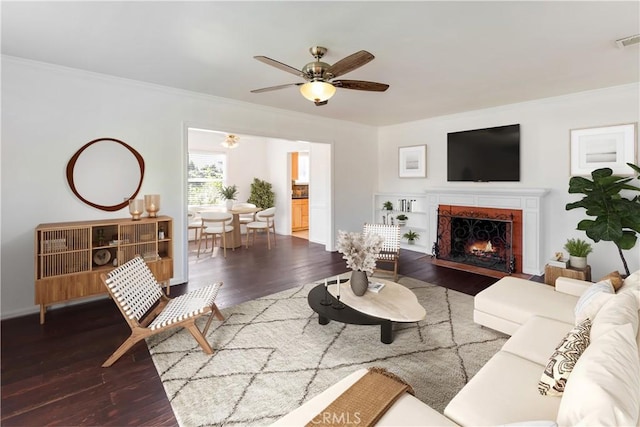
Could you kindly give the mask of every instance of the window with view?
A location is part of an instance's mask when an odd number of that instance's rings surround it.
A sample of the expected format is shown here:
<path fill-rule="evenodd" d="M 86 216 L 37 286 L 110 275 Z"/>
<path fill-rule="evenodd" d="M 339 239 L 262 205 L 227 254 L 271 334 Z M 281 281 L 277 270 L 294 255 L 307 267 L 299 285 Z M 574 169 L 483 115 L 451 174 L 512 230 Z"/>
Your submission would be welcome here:
<path fill-rule="evenodd" d="M 226 167 L 226 154 L 215 152 L 190 152 L 188 154 L 188 205 L 213 205 L 221 202 L 219 192 L 224 182 Z"/>

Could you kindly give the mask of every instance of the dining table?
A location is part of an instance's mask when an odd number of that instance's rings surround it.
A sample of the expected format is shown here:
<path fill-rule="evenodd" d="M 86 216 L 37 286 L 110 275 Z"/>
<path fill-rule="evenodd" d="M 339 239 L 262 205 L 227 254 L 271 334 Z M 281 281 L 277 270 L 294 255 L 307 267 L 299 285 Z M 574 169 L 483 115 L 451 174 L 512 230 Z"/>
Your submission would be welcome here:
<path fill-rule="evenodd" d="M 208 212 L 227 212 L 232 214 L 232 222 L 233 230 L 226 233 L 226 248 L 230 249 L 239 248 L 242 244 L 242 240 L 240 219 L 239 218 L 241 214 L 247 214 L 261 212 L 263 209 L 259 207 L 233 207 L 229 210 L 224 206 L 209 206 L 207 207 L 203 207 L 197 211 L 197 213 Z M 202 234 L 201 232 L 200 238 L 202 238 Z M 222 248 L 222 240 L 220 244 Z"/>

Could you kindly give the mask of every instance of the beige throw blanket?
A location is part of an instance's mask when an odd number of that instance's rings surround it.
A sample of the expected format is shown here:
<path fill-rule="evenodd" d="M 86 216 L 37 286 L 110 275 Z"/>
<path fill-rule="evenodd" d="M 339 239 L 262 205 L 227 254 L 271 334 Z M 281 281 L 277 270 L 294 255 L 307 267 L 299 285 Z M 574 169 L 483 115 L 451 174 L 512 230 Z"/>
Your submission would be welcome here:
<path fill-rule="evenodd" d="M 324 427 L 354 425 L 361 427 L 373 426 L 400 396 L 405 392 L 414 394 L 412 387 L 394 374 L 383 368 L 371 367 L 369 371 L 309 422 L 306 427 Z"/>

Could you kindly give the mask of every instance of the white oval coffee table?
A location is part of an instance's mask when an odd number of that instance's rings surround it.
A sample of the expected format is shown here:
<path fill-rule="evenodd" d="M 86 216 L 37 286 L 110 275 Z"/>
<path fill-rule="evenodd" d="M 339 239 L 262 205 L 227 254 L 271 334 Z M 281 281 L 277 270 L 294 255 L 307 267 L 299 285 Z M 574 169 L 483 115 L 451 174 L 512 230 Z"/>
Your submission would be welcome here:
<path fill-rule="evenodd" d="M 368 290 L 363 296 L 356 296 L 351 290 L 349 281 L 341 280 L 339 294 L 335 279 L 329 282 L 326 291 L 324 285 L 319 285 L 312 289 L 308 297 L 309 305 L 319 316 L 319 323 L 325 325 L 332 319 L 343 323 L 369 325 L 379 324 L 381 328 L 381 339 L 383 343 L 389 344 L 393 341 L 392 322 L 417 322 L 426 318 L 426 312 L 423 306 L 419 303 L 415 294 L 409 289 L 398 283 L 373 277 L 370 282 L 384 283 L 384 287 L 377 293 Z M 330 302 L 329 306 L 321 303 L 326 297 Z"/>

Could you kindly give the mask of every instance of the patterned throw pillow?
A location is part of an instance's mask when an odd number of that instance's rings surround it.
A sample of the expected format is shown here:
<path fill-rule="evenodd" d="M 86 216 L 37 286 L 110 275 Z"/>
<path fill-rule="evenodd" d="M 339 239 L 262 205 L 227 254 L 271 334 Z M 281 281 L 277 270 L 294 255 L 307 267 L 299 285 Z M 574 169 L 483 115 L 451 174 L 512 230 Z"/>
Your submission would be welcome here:
<path fill-rule="evenodd" d="M 568 378 L 579 357 L 589 345 L 590 339 L 591 320 L 587 318 L 576 326 L 565 336 L 552 355 L 544 370 L 538 385 L 539 392 L 543 395 L 557 396 L 562 395 Z"/>

